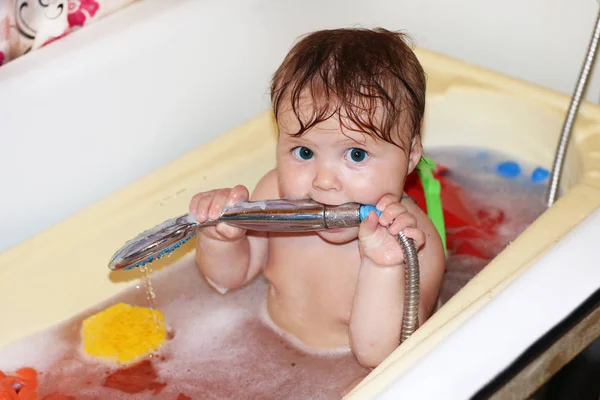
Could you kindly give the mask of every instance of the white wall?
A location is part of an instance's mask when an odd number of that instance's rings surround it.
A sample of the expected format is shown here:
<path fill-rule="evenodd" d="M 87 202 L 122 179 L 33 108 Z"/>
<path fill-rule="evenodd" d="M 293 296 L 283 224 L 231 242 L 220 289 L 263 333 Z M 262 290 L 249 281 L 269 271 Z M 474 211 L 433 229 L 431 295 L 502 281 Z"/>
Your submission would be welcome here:
<path fill-rule="evenodd" d="M 563 0 L 506 0 L 502 2 L 474 0 L 378 0 L 374 1 L 322 0 L 143 0 L 136 4 L 44 48 L 0 67 L 0 168 L 2 180 L 0 203 L 0 252 L 155 169 L 192 148 L 246 120 L 268 107 L 267 89 L 270 76 L 297 35 L 316 29 L 355 25 L 407 30 L 418 45 L 570 94 L 572 90 L 589 41 L 598 6 L 594 0 L 577 0 L 568 4 Z M 596 101 L 600 90 L 600 75 L 595 75 L 587 98 Z"/>

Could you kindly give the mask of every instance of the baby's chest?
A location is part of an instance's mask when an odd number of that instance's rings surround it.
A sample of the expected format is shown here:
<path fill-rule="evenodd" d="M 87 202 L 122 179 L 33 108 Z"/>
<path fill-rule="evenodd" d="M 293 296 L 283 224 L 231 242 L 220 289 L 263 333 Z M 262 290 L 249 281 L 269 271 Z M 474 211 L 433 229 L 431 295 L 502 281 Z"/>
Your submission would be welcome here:
<path fill-rule="evenodd" d="M 275 240 L 270 244 L 269 259 L 265 275 L 279 290 L 283 290 L 293 293 L 299 292 L 303 295 L 336 301 L 347 302 L 353 298 L 360 266 L 360 255 L 356 246 L 323 246 L 318 243 L 300 240 L 296 242 L 281 240 Z"/>

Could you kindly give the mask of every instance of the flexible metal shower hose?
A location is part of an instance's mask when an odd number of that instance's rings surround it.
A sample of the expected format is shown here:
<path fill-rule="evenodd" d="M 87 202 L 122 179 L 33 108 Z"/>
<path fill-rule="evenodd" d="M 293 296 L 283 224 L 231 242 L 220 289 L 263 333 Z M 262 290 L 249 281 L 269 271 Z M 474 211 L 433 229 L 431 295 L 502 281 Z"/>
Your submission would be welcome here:
<path fill-rule="evenodd" d="M 565 118 L 555 154 L 548 189 L 546 195 L 546 207 L 551 207 L 557 199 L 560 188 L 560 183 L 563 169 L 568 147 L 581 102 L 585 95 L 588 83 L 588 79 L 592 71 L 596 58 L 598 45 L 600 40 L 600 9 L 596 18 L 595 27 L 590 41 L 586 58 L 580 72 L 576 87 L 573 93 L 567 114 Z"/>
<path fill-rule="evenodd" d="M 418 256 L 413 240 L 409 238 L 400 232 L 396 237 L 397 242 L 402 246 L 406 265 L 405 268 L 405 295 L 401 335 L 401 343 L 405 341 L 418 327 L 419 298 L 420 294 L 420 274 Z"/>

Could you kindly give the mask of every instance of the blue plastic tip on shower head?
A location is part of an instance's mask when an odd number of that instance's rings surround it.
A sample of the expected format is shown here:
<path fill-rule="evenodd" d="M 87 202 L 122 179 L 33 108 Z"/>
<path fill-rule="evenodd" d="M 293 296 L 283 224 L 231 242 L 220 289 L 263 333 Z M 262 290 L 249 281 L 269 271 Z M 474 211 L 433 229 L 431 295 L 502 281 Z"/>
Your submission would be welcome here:
<path fill-rule="evenodd" d="M 378 210 L 375 206 L 369 205 L 361 205 L 359 210 L 360 220 L 360 221 L 364 221 L 367 217 L 370 211 L 374 211 L 379 217 L 381 215 L 381 211 Z"/>
<path fill-rule="evenodd" d="M 123 269 L 127 271 L 144 266 L 152 262 L 161 258 L 166 255 L 168 255 L 179 248 L 194 237 L 196 234 L 194 233 L 189 236 L 179 241 L 171 246 L 164 249 L 155 256 L 151 255 L 145 260 L 140 261 L 133 265 Z"/>

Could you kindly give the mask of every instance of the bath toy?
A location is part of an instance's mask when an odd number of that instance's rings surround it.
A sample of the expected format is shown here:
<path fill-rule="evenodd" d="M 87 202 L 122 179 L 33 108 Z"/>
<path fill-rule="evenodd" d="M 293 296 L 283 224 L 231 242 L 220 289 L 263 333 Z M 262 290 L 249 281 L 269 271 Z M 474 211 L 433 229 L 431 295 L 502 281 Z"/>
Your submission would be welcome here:
<path fill-rule="evenodd" d="M 109 269 L 114 270 L 129 269 L 144 265 L 174 251 L 196 234 L 196 230 L 208 226 L 213 226 L 221 222 L 250 230 L 278 232 L 302 232 L 358 226 L 371 211 L 381 214 L 374 206 L 355 203 L 347 203 L 335 206 L 325 205 L 310 199 L 292 200 L 276 199 L 250 202 L 242 202 L 223 210 L 218 220 L 210 220 L 200 223 L 188 213 L 168 220 L 136 236 L 115 253 L 109 263 Z M 413 241 L 401 232 L 395 237 L 403 249 L 406 262 L 406 285 L 401 340 L 406 340 L 418 326 L 419 292 L 419 263 Z"/>
<path fill-rule="evenodd" d="M 436 177 L 434 171 L 436 171 L 436 164 L 430 159 L 426 157 L 422 157 L 416 168 L 420 181 L 426 205 L 426 211 L 440 235 L 445 252 L 447 248 L 446 243 L 446 236 L 443 209 L 441 201 L 441 186 L 440 182 Z"/>
<path fill-rule="evenodd" d="M 501 176 L 508 178 L 513 178 L 518 177 L 521 173 L 521 168 L 519 164 L 515 162 L 511 161 L 507 161 L 499 164 L 496 168 L 496 172 Z"/>
<path fill-rule="evenodd" d="M 537 183 L 537 182 L 541 182 L 548 178 L 550 174 L 548 170 L 541 167 L 537 167 L 532 173 L 531 177 L 531 181 Z"/>
<path fill-rule="evenodd" d="M 125 393 L 132 394 L 140 393 L 148 390 L 153 392 L 154 397 L 157 395 L 168 385 L 160 379 L 150 359 L 145 359 L 135 364 L 124 367 L 113 372 L 104 379 L 103 386 L 117 390 Z"/>
<path fill-rule="evenodd" d="M 484 259 L 488 259 L 489 255 L 482 249 L 475 245 L 475 243 L 495 240 L 495 234 L 498 227 L 505 220 L 505 215 L 502 210 L 491 207 L 487 207 L 480 209 L 474 207 L 468 195 L 462 187 L 446 177 L 450 172 L 446 166 L 435 163 L 431 160 L 426 158 L 420 162 L 416 173 L 411 173 L 407 178 L 405 185 L 405 192 L 412 197 L 420 208 L 429 215 L 443 240 L 447 255 L 454 254 L 462 254 Z M 438 183 L 432 185 L 433 179 Z"/>
<path fill-rule="evenodd" d="M 0 400 L 37 400 L 37 390 L 38 386 L 37 371 L 30 367 L 22 367 L 24 368 L 17 369 L 14 374 L 7 374 L 0 370 Z"/>
<path fill-rule="evenodd" d="M 82 326 L 83 348 L 88 355 L 122 363 L 134 361 L 160 347 L 166 339 L 166 332 L 163 315 L 160 311 L 142 307 L 133 306 L 123 303 L 118 303 L 84 320 Z"/>

